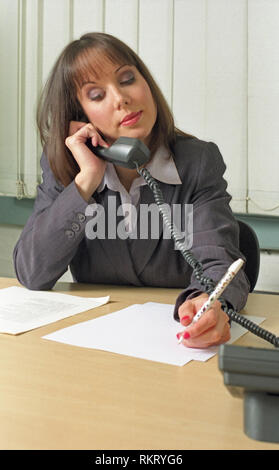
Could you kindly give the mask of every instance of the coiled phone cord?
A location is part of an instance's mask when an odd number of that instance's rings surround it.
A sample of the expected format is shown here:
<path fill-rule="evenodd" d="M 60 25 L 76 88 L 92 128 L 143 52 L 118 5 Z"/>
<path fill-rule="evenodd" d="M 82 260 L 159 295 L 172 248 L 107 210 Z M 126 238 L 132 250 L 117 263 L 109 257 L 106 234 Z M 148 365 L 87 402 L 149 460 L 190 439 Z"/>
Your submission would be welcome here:
<path fill-rule="evenodd" d="M 170 231 L 171 236 L 187 263 L 192 267 L 194 276 L 200 283 L 205 288 L 205 292 L 209 294 L 213 291 L 216 285 L 215 281 L 205 275 L 202 264 L 197 260 L 195 258 L 191 251 L 186 249 L 184 245 L 180 241 L 179 236 L 171 221 L 168 211 L 165 209 L 163 196 L 160 188 L 156 180 L 154 179 L 146 168 L 139 168 L 137 162 L 134 162 L 138 172 L 144 179 L 152 191 L 160 213 L 166 226 Z M 250 320 L 237 313 L 234 309 L 230 308 L 221 296 L 219 299 L 225 312 L 231 320 L 239 324 L 249 331 L 277 347 L 279 347 L 279 338 L 270 332 L 259 326 Z"/>

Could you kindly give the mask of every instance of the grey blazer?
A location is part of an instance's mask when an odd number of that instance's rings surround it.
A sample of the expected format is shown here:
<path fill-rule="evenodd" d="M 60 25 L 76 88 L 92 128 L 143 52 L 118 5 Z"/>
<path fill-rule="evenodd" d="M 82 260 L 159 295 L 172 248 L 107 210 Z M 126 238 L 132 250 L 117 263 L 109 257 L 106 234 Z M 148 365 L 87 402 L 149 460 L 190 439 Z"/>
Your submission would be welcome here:
<path fill-rule="evenodd" d="M 87 215 L 86 209 L 88 205 L 79 194 L 74 181 L 66 187 L 56 181 L 44 153 L 41 159 L 43 174 L 43 182 L 38 187 L 33 213 L 28 220 L 14 249 L 14 265 L 18 280 L 29 289 L 40 290 L 51 289 L 69 266 L 75 281 L 83 283 L 95 283 L 139 286 L 174 287 L 183 289 L 175 305 L 175 317 L 179 305 L 187 298 L 203 290 L 199 283 L 193 278 L 191 268 L 187 265 L 180 252 L 174 249 L 174 241 L 163 236 L 162 223 L 160 227 L 160 236 L 156 238 L 125 240 L 118 238 L 90 239 L 85 235 L 86 225 L 92 217 Z M 159 182 L 166 204 L 193 204 L 193 243 L 191 250 L 197 259 L 202 262 L 205 274 L 218 281 L 232 262 L 239 257 L 243 257 L 238 248 L 238 224 L 234 218 L 229 203 L 231 198 L 226 191 L 227 184 L 223 176 L 226 167 L 218 148 L 215 144 L 192 138 L 177 137 L 174 153 L 174 159 L 182 184 L 176 186 Z M 242 309 L 246 302 L 250 284 L 242 270 L 222 295 L 237 310 Z M 109 196 L 114 196 L 120 205 L 119 194 L 106 188 L 100 193 L 95 192 L 90 202 L 96 202 L 107 209 Z M 141 187 L 140 204 L 154 204 L 153 194 L 147 185 Z"/>

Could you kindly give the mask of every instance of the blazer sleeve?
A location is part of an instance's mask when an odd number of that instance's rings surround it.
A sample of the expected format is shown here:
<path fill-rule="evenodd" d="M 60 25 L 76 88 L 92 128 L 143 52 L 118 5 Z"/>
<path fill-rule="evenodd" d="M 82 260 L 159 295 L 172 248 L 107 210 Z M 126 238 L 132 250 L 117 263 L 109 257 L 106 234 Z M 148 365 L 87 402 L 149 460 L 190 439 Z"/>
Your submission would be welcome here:
<path fill-rule="evenodd" d="M 227 183 L 223 177 L 226 167 L 219 150 L 215 144 L 210 142 L 206 144 L 205 148 L 200 157 L 198 175 L 197 173 L 195 188 L 192 195 L 193 213 L 193 244 L 190 250 L 202 264 L 204 269 L 204 274 L 218 282 L 232 263 L 239 258 L 245 259 L 244 255 L 239 251 L 239 227 L 230 207 L 231 196 L 227 192 Z M 221 296 L 238 312 L 245 306 L 250 286 L 247 278 L 242 268 Z M 179 296 L 175 304 L 174 317 L 178 318 L 177 310 L 184 301 L 201 293 L 204 289 L 192 274 L 190 283 Z"/>
<path fill-rule="evenodd" d="M 26 224 L 14 249 L 13 256 L 15 272 L 20 283 L 31 290 L 44 290 L 51 289 L 59 278 L 65 273 L 85 233 L 86 216 L 85 211 L 88 204 L 80 195 L 74 181 L 70 184 L 66 188 L 56 181 L 48 163 L 47 157 L 44 153 L 41 158 L 42 176 L 42 183 L 38 187 L 33 212 Z"/>

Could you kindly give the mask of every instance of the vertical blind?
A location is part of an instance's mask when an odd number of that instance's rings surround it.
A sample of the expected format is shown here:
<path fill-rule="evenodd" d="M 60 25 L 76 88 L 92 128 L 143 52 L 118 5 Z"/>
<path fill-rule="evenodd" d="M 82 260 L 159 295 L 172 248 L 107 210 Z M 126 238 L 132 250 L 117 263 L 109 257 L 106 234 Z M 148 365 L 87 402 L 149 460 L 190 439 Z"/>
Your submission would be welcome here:
<path fill-rule="evenodd" d="M 70 41 L 89 31 L 102 31 L 115 35 L 131 46 L 141 57 L 147 65 L 161 88 L 171 107 L 178 127 L 202 139 L 215 142 L 219 147 L 227 166 L 226 177 L 232 197 L 232 208 L 235 212 L 279 215 L 279 160 L 277 156 L 278 143 L 279 67 L 278 43 L 279 39 L 279 1 L 273 0 L 162 0 L 0 0 L 0 194 L 19 197 L 34 197 L 40 177 L 39 161 L 41 149 L 35 123 L 36 106 L 38 94 L 62 48 Z"/>

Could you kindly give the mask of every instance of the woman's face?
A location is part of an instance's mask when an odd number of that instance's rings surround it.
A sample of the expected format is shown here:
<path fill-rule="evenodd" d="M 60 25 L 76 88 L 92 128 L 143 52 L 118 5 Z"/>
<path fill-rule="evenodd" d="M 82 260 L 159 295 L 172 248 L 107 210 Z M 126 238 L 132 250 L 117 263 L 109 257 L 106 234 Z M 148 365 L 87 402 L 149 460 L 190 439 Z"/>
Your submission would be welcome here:
<path fill-rule="evenodd" d="M 116 65 L 106 61 L 103 66 L 102 71 L 98 79 L 92 76 L 92 80 L 83 84 L 78 95 L 79 101 L 88 119 L 94 126 L 104 137 L 110 145 L 118 138 L 122 136 L 137 138 L 148 144 L 151 133 L 157 117 L 157 109 L 148 84 L 135 66 L 124 64 Z"/>

